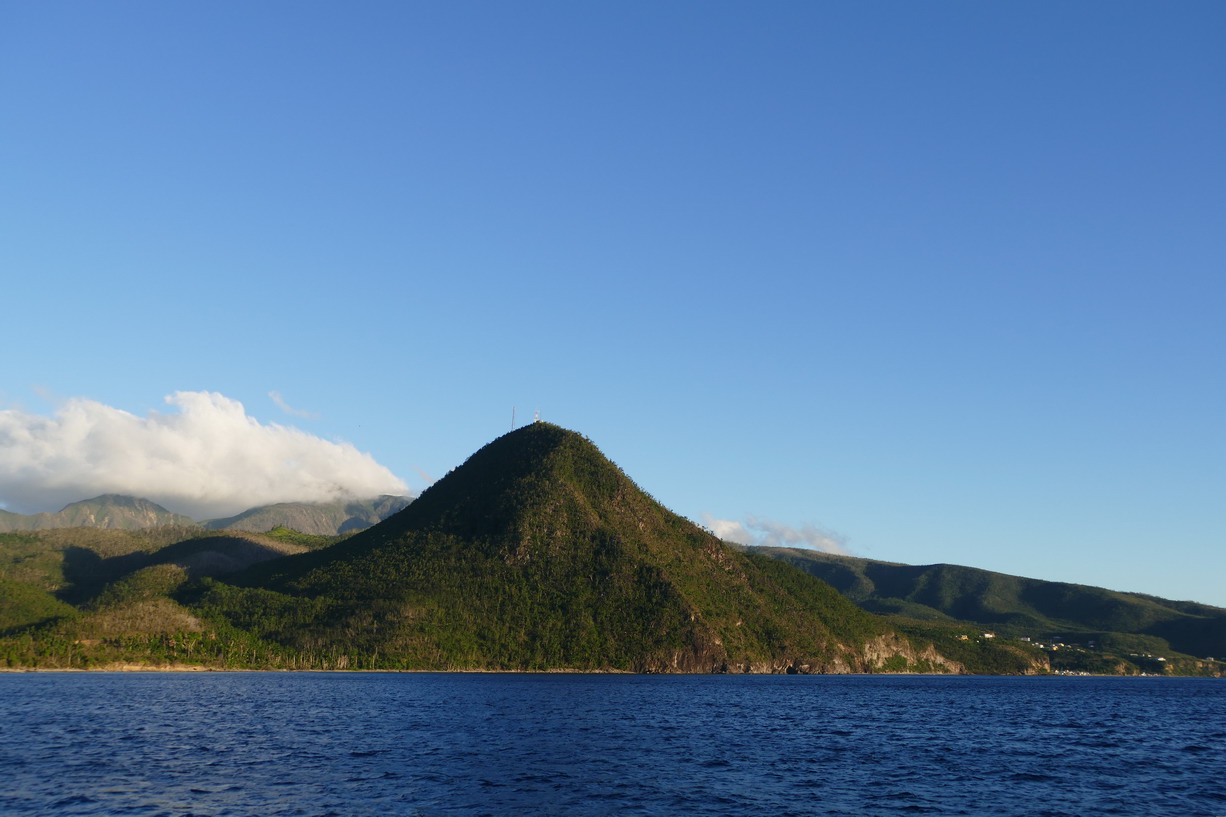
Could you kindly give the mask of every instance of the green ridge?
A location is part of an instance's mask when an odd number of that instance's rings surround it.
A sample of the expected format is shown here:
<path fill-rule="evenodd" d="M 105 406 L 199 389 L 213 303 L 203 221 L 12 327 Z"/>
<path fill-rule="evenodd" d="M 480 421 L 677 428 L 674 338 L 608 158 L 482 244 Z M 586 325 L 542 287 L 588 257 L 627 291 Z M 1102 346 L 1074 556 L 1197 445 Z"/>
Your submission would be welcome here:
<path fill-rule="evenodd" d="M 1071 648 L 1056 663 L 1071 669 L 1079 662 L 1099 672 L 1123 662 L 1140 672 L 1154 670 L 1154 660 L 1145 654 L 1172 659 L 1209 671 L 1206 659 L 1226 657 L 1226 609 L 1088 586 L 1031 579 L 955 565 L 912 566 L 791 548 L 752 548 L 756 552 L 787 562 L 823 579 L 865 610 L 915 621 L 950 624 L 959 622 L 1004 636 L 1048 643 L 1057 638 Z M 938 630 L 911 625 L 910 631 L 931 634 Z"/>

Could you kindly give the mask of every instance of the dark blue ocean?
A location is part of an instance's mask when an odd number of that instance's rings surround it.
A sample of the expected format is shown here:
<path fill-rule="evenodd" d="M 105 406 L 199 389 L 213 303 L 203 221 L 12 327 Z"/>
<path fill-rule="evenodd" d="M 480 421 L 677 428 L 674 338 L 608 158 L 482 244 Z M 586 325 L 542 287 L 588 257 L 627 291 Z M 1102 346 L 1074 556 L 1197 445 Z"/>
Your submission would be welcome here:
<path fill-rule="evenodd" d="M 459 817 L 529 815 L 933 815 L 1132 815 L 1186 817 L 1226 815 L 1226 681 L 1191 679 L 916 677 L 902 676 L 680 676 L 212 673 L 122 674 L 0 674 L 0 815 L 398 815 Z"/>

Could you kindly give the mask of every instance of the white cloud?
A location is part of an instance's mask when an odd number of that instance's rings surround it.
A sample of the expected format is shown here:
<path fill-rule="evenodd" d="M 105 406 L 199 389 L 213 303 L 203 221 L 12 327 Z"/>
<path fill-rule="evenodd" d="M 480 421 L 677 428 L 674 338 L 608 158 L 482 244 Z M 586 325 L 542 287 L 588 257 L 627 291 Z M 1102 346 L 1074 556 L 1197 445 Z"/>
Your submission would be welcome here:
<path fill-rule="evenodd" d="M 285 501 L 318 501 L 410 493 L 405 483 L 367 454 L 348 443 L 329 441 L 294 428 L 273 424 L 266 425 L 247 415 L 242 403 L 213 392 L 177 392 L 164 399 L 178 410 L 167 414 L 152 411 L 144 418 L 85 398 L 66 400 L 51 418 L 12 410 L 0 410 L 0 501 L 11 510 L 26 512 L 60 509 L 66 503 L 108 492 L 145 497 L 170 509 L 200 519 L 229 515 L 257 505 Z"/>
<path fill-rule="evenodd" d="M 841 555 L 849 555 L 843 537 L 812 525 L 806 525 L 796 528 L 757 515 L 748 515 L 744 522 L 716 518 L 709 515 L 704 515 L 704 523 L 718 538 L 745 545 L 803 548 Z"/>
<path fill-rule="evenodd" d="M 294 416 L 311 419 L 318 418 L 319 415 L 316 413 L 292 407 L 286 402 L 278 391 L 268 391 L 268 395 L 275 405 L 287 414 Z"/>
<path fill-rule="evenodd" d="M 753 543 L 753 538 L 742 522 L 715 518 L 708 514 L 704 514 L 703 520 L 705 526 L 719 538 L 726 541 L 749 545 Z"/>

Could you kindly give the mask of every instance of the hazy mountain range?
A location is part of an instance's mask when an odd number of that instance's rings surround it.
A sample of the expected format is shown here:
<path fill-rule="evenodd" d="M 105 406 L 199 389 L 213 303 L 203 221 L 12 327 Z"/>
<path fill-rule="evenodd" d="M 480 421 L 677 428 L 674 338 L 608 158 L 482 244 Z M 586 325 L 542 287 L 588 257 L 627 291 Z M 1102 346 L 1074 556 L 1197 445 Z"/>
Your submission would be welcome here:
<path fill-rule="evenodd" d="M 79 527 L 91 527 L 122 530 L 135 530 L 167 526 L 186 527 L 200 526 L 212 530 L 234 530 L 261 532 L 283 527 L 314 535 L 335 535 L 355 532 L 381 521 L 407 505 L 412 498 L 403 496 L 385 496 L 364 500 L 346 500 L 329 503 L 280 503 L 252 508 L 234 516 L 198 522 L 169 510 L 146 499 L 114 494 L 106 494 L 94 498 L 72 503 L 55 513 L 21 514 L 0 510 L 0 532 L 43 530 Z"/>
<path fill-rule="evenodd" d="M 194 526 L 198 524 L 188 517 L 174 513 L 146 499 L 110 494 L 106 494 L 87 500 L 71 503 L 58 512 L 50 513 L 21 514 L 0 510 L 0 532 L 39 530 L 79 527 L 91 527 L 128 530 L 165 526 Z"/>
<path fill-rule="evenodd" d="M 109 527 L 31 530 L 0 534 L 0 667 L 196 666 L 220 668 L 723 672 L 929 672 L 1032 673 L 1056 670 L 1133 674 L 1142 672 L 1221 675 L 1226 610 L 942 565 L 915 568 L 806 551 L 734 547 L 658 504 L 579 433 L 537 422 L 492 441 L 411 503 L 393 497 L 321 511 L 321 506 L 274 505 L 208 524 L 231 528 L 222 533 L 177 522 L 119 530 L 120 507 L 146 522 L 157 517 L 155 504 L 109 496 L 91 511 L 69 505 L 67 518 L 108 520 Z M 337 531 L 377 517 L 383 520 L 346 537 Z M 234 531 L 235 524 L 262 525 L 279 523 L 265 533 Z M 316 523 L 331 533 L 312 536 L 299 528 Z"/>

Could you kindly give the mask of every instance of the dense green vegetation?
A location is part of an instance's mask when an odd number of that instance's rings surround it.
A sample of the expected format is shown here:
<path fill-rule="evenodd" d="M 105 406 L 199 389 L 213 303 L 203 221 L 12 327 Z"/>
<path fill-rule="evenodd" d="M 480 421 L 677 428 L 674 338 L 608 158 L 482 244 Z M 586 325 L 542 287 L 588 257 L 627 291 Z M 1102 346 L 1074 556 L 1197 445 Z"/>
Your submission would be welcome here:
<path fill-rule="evenodd" d="M 1048 657 L 1042 650 L 1030 644 L 985 637 L 979 628 L 956 622 L 937 622 L 913 620 L 891 617 L 891 623 L 914 638 L 931 640 L 940 653 L 969 667 L 981 674 L 1027 674 L 1036 671 L 1036 667 L 1050 668 Z"/>
<path fill-rule="evenodd" d="M 263 533 L 264 538 L 295 545 L 312 550 L 327 547 L 345 538 L 349 534 L 339 535 L 328 535 L 305 533 L 282 525 L 278 525 Z"/>
<path fill-rule="evenodd" d="M 0 534 L 0 578 L 31 585 L 71 604 L 78 604 L 97 594 L 108 583 L 148 563 L 150 555 L 159 549 L 205 534 L 197 527 L 169 526 L 137 530 L 117 530 L 94 528 L 59 529 Z"/>
<path fill-rule="evenodd" d="M 16 632 L 35 625 L 76 615 L 76 609 L 56 598 L 53 594 L 30 583 L 0 578 L 0 635 Z"/>
<path fill-rule="evenodd" d="M 1226 657 L 1226 610 L 1192 602 L 1175 602 L 1140 594 L 1117 592 L 1100 588 L 1023 578 L 955 565 L 910 566 L 789 548 L 754 548 L 759 552 L 796 566 L 829 583 L 862 608 L 910 624 L 902 625 L 913 634 L 934 637 L 944 629 L 969 634 L 973 630 L 959 623 L 1009 639 L 1011 644 L 1044 644 L 1049 661 L 1055 670 L 1136 674 L 1144 672 L 1199 674 L 1219 672 L 1226 668 L 1219 659 Z M 946 644 L 943 651 L 952 657 L 960 651 Z"/>

